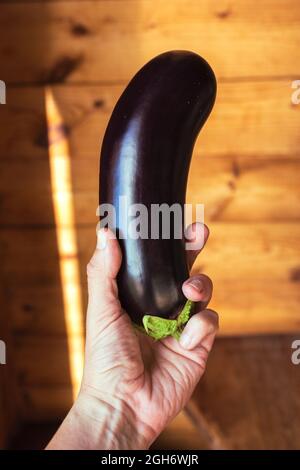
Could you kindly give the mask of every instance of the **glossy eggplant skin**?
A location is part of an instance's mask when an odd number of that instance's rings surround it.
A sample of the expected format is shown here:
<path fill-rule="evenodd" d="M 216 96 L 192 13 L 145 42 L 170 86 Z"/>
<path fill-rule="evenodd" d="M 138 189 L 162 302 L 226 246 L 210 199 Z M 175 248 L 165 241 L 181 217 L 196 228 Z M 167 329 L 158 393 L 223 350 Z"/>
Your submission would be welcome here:
<path fill-rule="evenodd" d="M 113 204 L 118 215 L 120 196 L 126 196 L 129 203 L 143 204 L 150 210 L 151 204 L 184 204 L 189 166 L 195 141 L 214 104 L 216 92 L 216 80 L 212 70 L 205 60 L 196 54 L 188 51 L 170 51 L 157 56 L 145 65 L 133 78 L 121 96 L 114 109 L 104 137 L 101 153 L 99 202 Z M 184 242 L 171 236 L 171 239 L 120 239 L 123 258 L 121 269 L 118 276 L 119 297 L 122 305 L 135 323 L 142 324 L 142 318 L 146 314 L 167 318 L 175 317 L 186 301 L 182 292 L 182 284 L 189 276 L 185 253 Z M 116 233 L 120 235 L 120 228 L 117 222 Z"/>

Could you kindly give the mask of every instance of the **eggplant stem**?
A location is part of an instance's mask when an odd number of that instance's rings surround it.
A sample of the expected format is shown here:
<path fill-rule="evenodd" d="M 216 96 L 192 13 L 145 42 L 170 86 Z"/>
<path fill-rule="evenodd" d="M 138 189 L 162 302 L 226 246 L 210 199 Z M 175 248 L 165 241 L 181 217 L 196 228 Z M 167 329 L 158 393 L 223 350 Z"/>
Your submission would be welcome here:
<path fill-rule="evenodd" d="M 169 336 L 171 336 L 178 340 L 180 337 L 185 325 L 191 317 L 194 305 L 194 301 L 187 300 L 182 310 L 176 319 L 167 319 L 156 316 L 148 315 L 144 315 L 143 320 L 143 326 L 138 325 L 134 325 L 139 331 L 151 337 L 156 340 L 161 340 Z"/>

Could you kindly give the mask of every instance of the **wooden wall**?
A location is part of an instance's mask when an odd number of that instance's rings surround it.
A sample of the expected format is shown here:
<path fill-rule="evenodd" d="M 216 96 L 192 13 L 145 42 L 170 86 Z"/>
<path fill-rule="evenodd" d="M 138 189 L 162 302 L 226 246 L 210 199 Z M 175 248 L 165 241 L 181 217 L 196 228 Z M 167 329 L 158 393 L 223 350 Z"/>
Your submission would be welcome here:
<path fill-rule="evenodd" d="M 14 350 L 12 338 L 12 325 L 7 304 L 5 297 L 5 291 L 2 285 L 0 285 L 0 303 L 1 307 L 0 322 L 0 339 L 4 344 L 5 361 L 2 362 L 3 358 L 1 356 L 0 367 L 0 450 L 6 447 L 18 428 L 18 410 L 20 407 L 20 396 L 17 391 L 16 374 L 14 360 Z M 3 311 L 5 306 L 6 307 L 5 314 Z M 3 349 L 0 350 L 3 354 Z"/>
<path fill-rule="evenodd" d="M 1 308 L 1 314 L 11 311 L 17 375 L 21 397 L 21 411 L 27 419 L 39 419 L 62 415 L 71 401 L 68 357 L 50 181 L 44 93 L 45 84 L 50 85 L 63 117 L 70 144 L 76 223 L 83 291 L 85 301 L 85 266 L 94 248 L 98 183 L 98 158 L 102 136 L 114 104 L 129 79 L 150 57 L 169 49 L 190 49 L 204 56 L 214 69 L 218 80 L 218 97 L 213 113 L 197 142 L 189 178 L 188 201 L 205 203 L 206 220 L 211 230 L 210 242 L 196 266 L 213 277 L 216 292 L 211 306 L 221 313 L 221 335 L 259 333 L 284 333 L 300 331 L 300 262 L 299 257 L 300 235 L 300 187 L 299 182 L 300 160 L 299 117 L 300 107 L 291 103 L 292 81 L 299 78 L 300 9 L 297 0 L 262 0 L 255 6 L 252 0 L 221 1 L 197 0 L 68 0 L 36 1 L 1 1 L 0 10 L 0 79 L 7 83 L 7 105 L 0 107 L 1 127 L 0 152 L 0 240 L 2 276 L 5 280 L 5 299 Z"/>

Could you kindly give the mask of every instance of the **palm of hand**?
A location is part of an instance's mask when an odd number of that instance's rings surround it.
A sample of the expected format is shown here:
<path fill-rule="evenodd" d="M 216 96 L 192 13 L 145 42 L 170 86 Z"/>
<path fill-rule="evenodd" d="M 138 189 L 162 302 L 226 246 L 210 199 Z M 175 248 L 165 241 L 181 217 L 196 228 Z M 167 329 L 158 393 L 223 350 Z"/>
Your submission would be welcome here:
<path fill-rule="evenodd" d="M 194 303 L 198 309 L 188 321 L 178 341 L 169 337 L 157 342 L 135 330 L 128 315 L 124 312 L 119 302 L 116 278 L 121 265 L 121 252 L 118 242 L 108 232 L 99 230 L 97 248 L 87 268 L 89 297 L 87 313 L 86 344 L 84 372 L 79 394 L 67 416 L 48 445 L 46 449 L 147 449 L 166 425 L 185 405 L 204 371 L 208 355 L 212 346 L 218 326 L 218 317 L 216 313 L 206 308 L 212 293 L 212 284 L 209 278 L 203 275 L 193 276 L 183 283 L 182 289 L 185 297 Z M 188 262 L 190 267 L 199 251 L 195 250 L 188 253 Z M 204 229 L 203 246 L 208 235 L 208 229 L 202 225 Z M 197 242 L 197 234 L 193 239 Z"/>
<path fill-rule="evenodd" d="M 95 396 L 109 403 L 122 403 L 134 417 L 141 429 L 146 427 L 155 438 L 166 425 L 186 404 L 204 371 L 208 354 L 212 346 L 217 326 L 216 314 L 208 309 L 196 313 L 190 320 L 185 329 L 191 337 L 191 347 L 185 348 L 176 340 L 170 337 L 156 342 L 139 332 L 135 331 L 127 314 L 122 310 L 117 293 L 116 277 L 120 264 L 120 255 L 116 240 L 110 240 L 112 244 L 110 258 L 107 254 L 104 264 L 103 253 L 97 250 L 90 264 L 89 287 L 89 302 L 87 326 L 86 362 L 83 383 L 83 387 Z M 212 287 L 211 281 L 204 275 L 191 278 L 196 281 L 200 279 L 204 288 L 199 292 L 195 291 L 195 286 L 183 288 L 185 294 L 190 300 L 200 301 L 203 309 L 210 300 Z M 190 253 L 190 266 L 199 252 Z M 106 273 L 99 269 L 105 264 Z M 95 294 L 93 284 L 97 284 L 97 293 Z M 98 283 L 102 275 L 102 283 Z"/>
<path fill-rule="evenodd" d="M 170 338 L 157 342 L 139 332 L 135 332 L 127 316 L 118 308 L 111 313 L 111 318 L 115 318 L 106 329 L 106 335 L 100 334 L 94 351 L 90 351 L 90 362 L 89 369 L 85 374 L 90 378 L 84 382 L 103 398 L 109 390 L 109 396 L 105 399 L 110 400 L 112 395 L 116 398 L 125 402 L 128 407 L 138 416 L 142 423 L 150 428 L 157 435 L 173 417 L 184 407 L 201 376 L 204 371 L 208 350 L 202 345 L 192 350 L 183 350 L 175 339 Z"/>

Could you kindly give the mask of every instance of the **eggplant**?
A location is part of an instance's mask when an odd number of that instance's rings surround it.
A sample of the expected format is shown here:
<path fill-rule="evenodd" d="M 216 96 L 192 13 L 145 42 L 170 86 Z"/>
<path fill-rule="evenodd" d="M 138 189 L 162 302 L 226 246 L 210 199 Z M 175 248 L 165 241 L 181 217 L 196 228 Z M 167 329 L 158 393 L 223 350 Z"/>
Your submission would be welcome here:
<path fill-rule="evenodd" d="M 120 242 L 123 256 L 122 264 L 117 280 L 121 304 L 136 325 L 144 325 L 149 334 L 150 330 L 145 323 L 145 316 L 155 318 L 170 319 L 171 331 L 176 327 L 173 319 L 182 309 L 186 301 L 182 291 L 182 284 L 189 276 L 184 241 L 175 237 L 175 229 L 171 228 L 170 239 L 163 239 L 161 229 L 158 238 L 123 238 L 124 227 L 118 219 L 123 209 L 120 200 L 120 196 L 126 197 L 129 204 L 142 204 L 150 211 L 153 204 L 184 205 L 189 166 L 195 141 L 213 106 L 216 94 L 216 80 L 212 69 L 204 59 L 195 53 L 187 51 L 171 51 L 159 55 L 146 64 L 132 79 L 119 99 L 110 118 L 103 140 L 100 163 L 99 197 L 100 211 L 104 204 L 112 204 L 116 211 L 115 231 Z M 105 221 L 105 210 L 101 215 L 100 220 Z M 190 313 L 192 304 L 188 303 L 187 307 Z"/>

